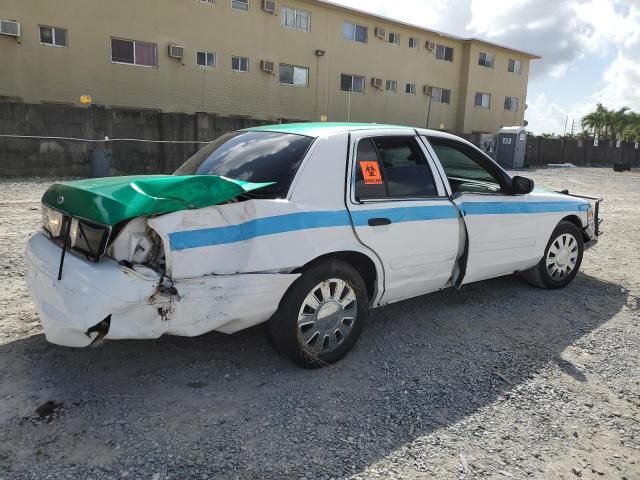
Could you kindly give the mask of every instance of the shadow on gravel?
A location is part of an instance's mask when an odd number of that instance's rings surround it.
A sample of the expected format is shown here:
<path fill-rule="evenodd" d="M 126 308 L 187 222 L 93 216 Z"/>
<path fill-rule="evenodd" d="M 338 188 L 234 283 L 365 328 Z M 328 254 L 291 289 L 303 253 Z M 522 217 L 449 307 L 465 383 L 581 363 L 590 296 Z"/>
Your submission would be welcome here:
<path fill-rule="evenodd" d="M 38 465 L 55 464 L 62 469 L 77 465 L 77 472 L 109 473 L 127 469 L 149 479 L 154 471 L 184 478 L 198 470 L 217 478 L 298 478 L 344 478 L 360 471 L 411 441 L 460 420 L 483 407 L 551 363 L 581 382 L 586 379 L 579 369 L 559 356 L 566 347 L 613 317 L 627 301 L 619 286 L 582 274 L 564 291 L 541 291 L 510 277 L 469 285 L 458 292 L 449 290 L 388 306 L 371 313 L 367 328 L 355 350 L 336 366 L 316 371 L 301 370 L 273 353 L 261 327 L 231 336 L 212 334 L 193 339 L 169 337 L 157 341 L 108 343 L 99 349 L 75 350 L 48 345 L 42 334 L 0 346 L 0 368 L 6 373 L 0 391 L 6 397 L 10 392 L 17 407 L 0 415 L 0 434 L 5 446 L 0 449 L 9 470 L 38 472 Z M 44 425 L 20 419 L 48 399 L 65 403 L 64 413 Z"/>

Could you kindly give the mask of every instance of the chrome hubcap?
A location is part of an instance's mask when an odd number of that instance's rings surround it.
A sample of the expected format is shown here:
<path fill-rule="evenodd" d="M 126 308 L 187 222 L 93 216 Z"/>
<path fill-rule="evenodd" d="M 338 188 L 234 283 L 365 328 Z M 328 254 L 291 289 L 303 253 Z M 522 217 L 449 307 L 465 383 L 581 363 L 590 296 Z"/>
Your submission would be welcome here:
<path fill-rule="evenodd" d="M 546 266 L 548 274 L 555 280 L 559 280 L 570 274 L 576 267 L 578 255 L 578 243 L 576 239 L 573 235 L 565 233 L 556 238 L 552 243 L 547 254 L 546 261 Z"/>
<path fill-rule="evenodd" d="M 357 299 L 351 286 L 343 280 L 334 278 L 322 282 L 315 286 L 305 298 L 300 309 L 297 323 L 300 337 L 302 342 L 317 353 L 329 353 L 337 349 L 350 334 L 354 326 L 357 313 Z"/>

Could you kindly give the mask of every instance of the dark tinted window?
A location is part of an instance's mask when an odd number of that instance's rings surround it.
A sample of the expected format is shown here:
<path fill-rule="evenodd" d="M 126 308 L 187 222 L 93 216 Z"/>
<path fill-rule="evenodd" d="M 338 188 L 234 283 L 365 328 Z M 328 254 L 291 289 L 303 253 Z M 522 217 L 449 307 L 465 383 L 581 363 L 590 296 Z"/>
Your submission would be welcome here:
<path fill-rule="evenodd" d="M 197 153 L 175 172 L 175 175 L 215 175 L 257 183 L 266 182 L 275 182 L 275 185 L 258 190 L 256 194 L 270 198 L 284 198 L 297 171 L 314 138 L 298 135 L 269 132 L 249 131 L 251 132 L 236 132 L 222 136 Z"/>
<path fill-rule="evenodd" d="M 448 178 L 453 192 L 468 192 L 491 193 L 499 192 L 501 188 L 499 179 L 495 175 L 495 174 L 483 166 L 478 160 L 474 159 L 474 152 L 466 146 L 448 143 L 443 144 L 434 139 L 430 139 L 433 148 Z"/>
<path fill-rule="evenodd" d="M 129 63 L 134 63 L 134 43 L 130 41 L 115 39 L 111 39 L 112 49 L 112 61 L 116 62 Z"/>
<path fill-rule="evenodd" d="M 383 173 L 381 170 L 377 152 L 371 139 L 364 139 L 358 142 L 356 158 L 356 173 L 355 194 L 358 199 L 378 199 L 387 197 L 387 189 L 383 182 Z"/>
<path fill-rule="evenodd" d="M 435 184 L 425 157 L 414 137 L 381 137 L 359 141 L 358 145 L 356 173 L 356 196 L 360 199 L 369 199 L 389 197 L 397 198 L 408 197 L 430 197 L 438 195 Z"/>

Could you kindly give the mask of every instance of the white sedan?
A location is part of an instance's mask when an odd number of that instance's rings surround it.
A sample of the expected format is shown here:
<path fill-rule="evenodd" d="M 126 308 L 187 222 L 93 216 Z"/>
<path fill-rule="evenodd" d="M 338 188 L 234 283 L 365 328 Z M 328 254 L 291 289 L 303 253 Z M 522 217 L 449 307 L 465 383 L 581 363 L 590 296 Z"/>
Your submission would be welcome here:
<path fill-rule="evenodd" d="M 33 235 L 27 244 L 28 282 L 49 342 L 81 348 L 108 339 L 151 339 L 166 334 L 194 336 L 213 331 L 232 333 L 266 321 L 274 346 L 302 366 L 315 367 L 337 361 L 353 347 L 364 325 L 367 310 L 448 287 L 459 287 L 472 282 L 516 273 L 540 288 L 559 288 L 569 284 L 579 270 L 585 249 L 597 243 L 599 199 L 536 189 L 530 179 L 510 176 L 472 143 L 446 133 L 405 127 L 364 124 L 311 123 L 268 126 L 229 133 L 205 147 L 172 175 L 121 177 L 54 183 L 43 197 L 43 232 Z"/>

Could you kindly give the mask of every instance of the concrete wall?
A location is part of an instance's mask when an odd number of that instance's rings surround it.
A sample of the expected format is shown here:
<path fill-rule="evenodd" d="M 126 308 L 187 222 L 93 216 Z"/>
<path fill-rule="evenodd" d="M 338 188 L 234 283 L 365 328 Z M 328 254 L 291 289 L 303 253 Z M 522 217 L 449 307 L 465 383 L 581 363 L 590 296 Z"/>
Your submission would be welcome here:
<path fill-rule="evenodd" d="M 169 141 L 210 141 L 227 132 L 269 123 L 263 120 L 248 118 L 219 116 L 207 113 L 163 113 L 158 111 L 92 107 L 71 107 L 10 102 L 0 102 L 0 134 L 25 136 L 68 137 L 83 139 L 126 138 Z M 0 176 L 87 176 L 89 172 L 88 156 L 91 143 L 66 140 L 0 138 Z M 572 163 L 578 166 L 611 166 L 615 163 L 628 163 L 634 167 L 640 167 L 640 150 L 632 143 L 625 143 L 619 148 L 607 141 L 601 141 L 599 147 L 593 147 L 593 140 L 584 142 L 538 137 L 528 137 L 526 161 L 530 167 L 545 166 L 549 163 Z M 205 144 L 192 143 L 178 144 L 171 143 L 111 142 L 105 146 L 112 149 L 112 174 L 171 173 Z M 478 144 L 478 135 L 466 134 L 466 139 Z M 105 144 L 96 142 L 97 148 L 103 148 Z M 283 120 L 286 123 L 296 119 Z"/>
<path fill-rule="evenodd" d="M 0 102 L 0 134 L 25 136 L 68 137 L 83 139 L 126 138 L 169 141 L 209 141 L 227 132 L 269 123 L 263 120 L 248 118 L 219 116 L 207 113 L 164 113 L 157 111 L 95 107 L 91 108 Z M 0 176 L 52 175 L 57 176 L 87 176 L 89 172 L 88 156 L 91 143 L 77 141 L 4 138 L 0 137 Z M 620 149 L 608 141 L 601 141 L 599 147 L 594 147 L 592 140 L 583 142 L 539 137 L 528 137 L 526 161 L 530 167 L 545 166 L 549 163 L 572 163 L 578 166 L 611 166 L 615 163 L 628 163 L 634 167 L 640 167 L 640 150 L 632 143 L 623 143 Z M 176 144 L 172 143 L 110 142 L 105 146 L 112 149 L 112 174 L 171 173 L 203 145 L 196 143 Z M 467 134 L 466 139 L 477 141 L 478 135 Z M 97 148 L 103 148 L 106 144 L 96 143 Z"/>
<path fill-rule="evenodd" d="M 29 103 L 54 102 L 77 105 L 81 95 L 90 94 L 96 103 L 110 107 L 148 108 L 171 112 L 209 112 L 224 116 L 245 115 L 275 123 L 281 118 L 316 120 L 326 114 L 331 121 L 347 120 L 425 126 L 428 97 L 422 93 L 425 84 L 452 90 L 451 104 L 432 103 L 429 126 L 457 132 L 494 132 L 501 126 L 521 121 L 521 114 L 504 116 L 503 105 L 505 95 L 517 96 L 524 107 L 530 55 L 474 40 L 465 40 L 314 0 L 279 0 L 277 16 L 261 10 L 261 0 L 249 0 L 249 11 L 231 9 L 231 0 L 218 0 L 214 3 L 191 0 L 56 0 L 2 0 L 0 7 L 0 18 L 19 21 L 23 30 L 20 39 L 0 35 L 0 57 L 2 61 L 0 96 Z M 111 37 L 157 43 L 157 68 L 114 63 L 111 58 Z M 278 76 L 260 71 L 261 60 L 290 64 L 309 68 L 309 86 L 280 85 Z M 310 32 L 282 27 L 280 9 L 286 6 L 311 12 Z M 39 25 L 65 28 L 68 33 L 68 47 L 56 47 L 40 44 Z M 340 90 L 340 73 L 366 76 L 366 94 L 351 94 L 351 108 L 348 114 L 349 96 Z M 369 27 L 368 44 L 346 41 L 342 33 L 344 20 Z M 435 52 L 424 47 L 427 40 L 454 47 L 453 63 L 436 59 Z M 479 89 L 492 93 L 494 99 L 490 111 L 480 111 L 473 106 L 474 93 Z M 208 51 L 217 53 L 217 66 L 211 69 L 196 65 L 196 51 Z M 373 77 L 398 81 L 398 93 L 389 93 L 373 88 L 370 82 Z M 495 69 L 478 67 L 478 54 L 481 50 L 497 54 Z M 232 55 L 250 58 L 249 73 L 238 73 L 231 70 Z M 401 35 L 400 45 L 391 44 L 375 36 L 376 26 Z M 523 75 L 515 75 L 507 72 L 508 57 L 523 61 Z M 185 46 L 185 57 L 179 61 L 168 56 L 169 43 Z M 405 95 L 406 83 L 417 84 L 417 95 Z M 408 48 L 409 37 L 419 38 L 419 49 Z M 314 55 L 319 48 L 327 53 L 321 57 Z"/>
<path fill-rule="evenodd" d="M 245 118 L 219 116 L 203 113 L 189 114 L 103 108 L 87 108 L 11 103 L 0 103 L 0 133 L 7 135 L 28 135 L 52 137 L 68 137 L 85 139 L 128 138 L 155 140 L 207 141 L 230 131 L 265 124 L 265 121 Z M 0 137 L 0 176 L 13 176 L 49 175 L 58 176 L 88 176 L 89 170 L 88 155 L 92 143 L 63 140 L 18 139 Z M 105 145 L 112 150 L 112 174 L 170 173 L 204 145 L 195 143 L 183 144 L 128 142 L 112 142 Z M 105 144 L 96 142 L 97 148 L 104 148 Z"/>

